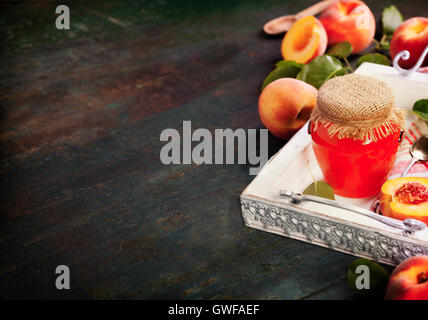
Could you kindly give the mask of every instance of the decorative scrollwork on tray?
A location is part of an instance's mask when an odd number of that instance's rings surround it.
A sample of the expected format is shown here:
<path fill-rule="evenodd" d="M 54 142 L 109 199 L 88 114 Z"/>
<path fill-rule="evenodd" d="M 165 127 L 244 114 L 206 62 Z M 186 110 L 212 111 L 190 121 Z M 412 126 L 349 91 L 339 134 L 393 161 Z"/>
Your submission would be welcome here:
<path fill-rule="evenodd" d="M 279 228 L 284 235 L 292 238 L 295 237 L 311 243 L 325 245 L 333 249 L 347 252 L 359 256 L 367 256 L 371 257 L 375 260 L 397 264 L 406 259 L 412 256 L 419 255 L 428 255 L 428 247 L 416 244 L 402 240 L 398 240 L 373 231 L 369 231 L 361 228 L 336 221 L 329 220 L 289 209 L 272 205 L 259 201 L 243 198 L 241 198 L 241 206 L 243 218 L 246 225 L 251 225 L 251 222 L 259 222 L 263 224 L 263 229 L 269 232 L 274 227 Z"/>

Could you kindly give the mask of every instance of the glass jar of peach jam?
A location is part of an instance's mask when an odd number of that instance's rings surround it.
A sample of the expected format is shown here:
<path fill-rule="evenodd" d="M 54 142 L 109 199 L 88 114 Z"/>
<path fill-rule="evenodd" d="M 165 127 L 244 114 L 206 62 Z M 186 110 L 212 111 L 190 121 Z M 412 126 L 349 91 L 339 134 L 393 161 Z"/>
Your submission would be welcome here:
<path fill-rule="evenodd" d="M 312 136 L 313 149 L 319 165 L 323 173 L 325 181 L 330 184 L 336 195 L 353 198 L 362 198 L 374 196 L 379 193 L 395 160 L 405 126 L 405 111 L 395 107 L 393 92 L 387 84 L 374 78 L 354 74 L 334 78 L 326 82 L 318 91 L 317 105 L 312 114 L 309 129 Z"/>

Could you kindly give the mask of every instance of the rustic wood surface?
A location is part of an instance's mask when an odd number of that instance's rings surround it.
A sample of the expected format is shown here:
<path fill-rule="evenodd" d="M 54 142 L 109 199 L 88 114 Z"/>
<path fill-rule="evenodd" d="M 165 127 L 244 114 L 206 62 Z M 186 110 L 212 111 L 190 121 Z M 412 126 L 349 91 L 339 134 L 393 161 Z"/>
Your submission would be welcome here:
<path fill-rule="evenodd" d="M 310 5 L 313 1 L 176 1 L 75 1 L 70 3 L 71 30 L 55 30 L 55 2 L 0 2 L 1 46 L 0 90 L 1 112 L 1 132 L 0 298 L 44 298 L 223 299 L 354 299 L 360 297 L 346 285 L 346 270 L 355 257 L 245 227 L 241 216 L 239 195 L 252 179 L 246 165 L 163 165 L 159 160 L 161 130 L 168 128 L 181 129 L 183 120 L 192 120 L 192 128 L 262 128 L 257 111 L 257 100 L 262 80 L 281 57 L 279 49 L 281 38 L 264 36 L 260 28 L 267 20 L 286 13 L 294 13 Z M 405 16 L 428 16 L 426 0 L 399 1 L 366 1 L 379 19 L 382 8 L 395 3 Z M 71 291 L 55 289 L 55 267 L 62 264 L 69 266 L 71 273 Z M 269 136 L 269 154 L 274 154 L 284 142 Z"/>

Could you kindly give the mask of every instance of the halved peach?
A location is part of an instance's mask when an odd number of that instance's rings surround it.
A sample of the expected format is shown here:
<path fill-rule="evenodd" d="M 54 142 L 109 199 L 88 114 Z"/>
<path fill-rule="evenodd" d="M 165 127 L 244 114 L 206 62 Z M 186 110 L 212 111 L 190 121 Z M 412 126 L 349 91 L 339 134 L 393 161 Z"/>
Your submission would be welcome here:
<path fill-rule="evenodd" d="M 327 34 L 321 22 L 313 16 L 307 16 L 294 23 L 290 29 L 285 35 L 282 42 L 281 51 L 284 60 L 293 60 L 299 63 L 303 63 L 304 64 L 321 55 L 325 52 L 327 45 Z"/>
<path fill-rule="evenodd" d="M 402 177 L 389 180 L 385 182 L 381 189 L 380 208 L 383 215 L 402 220 L 409 218 L 420 220 L 428 225 L 428 178 L 414 177 Z"/>

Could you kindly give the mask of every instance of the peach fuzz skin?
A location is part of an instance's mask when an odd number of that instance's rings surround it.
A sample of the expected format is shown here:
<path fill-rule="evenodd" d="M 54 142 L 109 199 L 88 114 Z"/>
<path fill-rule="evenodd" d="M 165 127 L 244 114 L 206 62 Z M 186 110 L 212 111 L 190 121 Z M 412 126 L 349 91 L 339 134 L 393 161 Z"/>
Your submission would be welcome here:
<path fill-rule="evenodd" d="M 357 53 L 362 51 L 368 47 L 374 38 L 376 26 L 375 19 L 371 11 L 362 1 L 354 0 L 347 1 L 340 1 L 335 3 L 322 12 L 319 19 L 324 26 L 328 36 L 328 45 L 332 45 L 344 41 L 350 42 L 353 48 L 352 53 Z"/>
<path fill-rule="evenodd" d="M 414 66 L 425 48 L 428 44 L 428 18 L 422 17 L 414 17 L 403 22 L 394 32 L 390 45 L 390 54 L 393 59 L 399 51 L 408 50 L 410 54 L 410 58 L 406 60 L 401 59 L 399 63 L 400 67 L 408 69 Z M 427 65 L 428 61 L 428 56 L 425 60 L 423 65 Z"/>
<path fill-rule="evenodd" d="M 282 139 L 288 139 L 297 131 L 302 127 L 309 118 L 310 114 L 315 106 L 318 90 L 314 87 L 302 81 L 291 78 L 282 78 L 270 83 L 262 92 L 259 99 L 259 112 L 260 118 L 265 127 L 275 136 Z"/>
<path fill-rule="evenodd" d="M 284 36 L 281 47 L 281 52 L 284 60 L 293 60 L 299 63 L 303 63 L 304 64 L 310 61 L 316 57 L 324 54 L 327 46 L 327 35 L 325 29 L 318 19 L 312 16 L 307 16 L 297 21 Z"/>
<path fill-rule="evenodd" d="M 387 300 L 428 300 L 428 274 L 428 256 L 415 256 L 408 259 L 397 266 L 391 275 L 387 286 L 385 298 Z"/>

